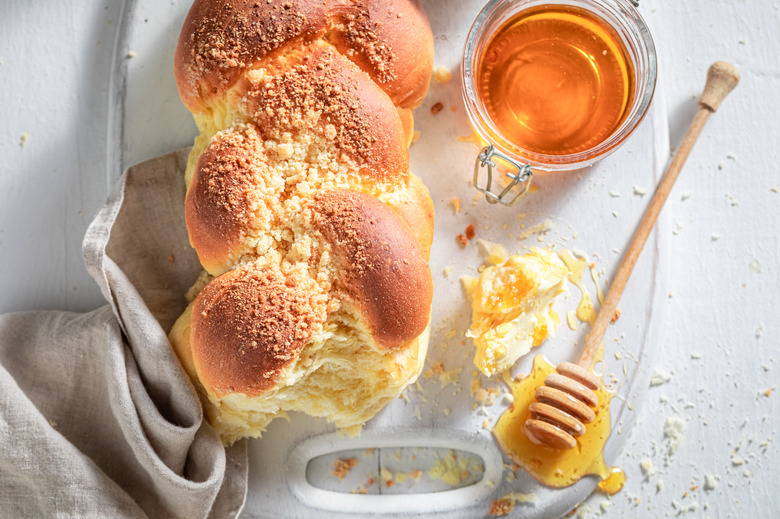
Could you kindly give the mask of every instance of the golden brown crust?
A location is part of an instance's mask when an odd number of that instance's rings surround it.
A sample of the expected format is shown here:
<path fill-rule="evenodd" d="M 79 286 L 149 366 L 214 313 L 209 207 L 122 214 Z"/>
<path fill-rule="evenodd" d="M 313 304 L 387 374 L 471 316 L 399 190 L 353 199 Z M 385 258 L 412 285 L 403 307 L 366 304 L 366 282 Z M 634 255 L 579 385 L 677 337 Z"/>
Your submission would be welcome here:
<path fill-rule="evenodd" d="M 339 149 L 360 165 L 363 177 L 380 181 L 407 176 L 409 167 L 403 127 L 394 106 L 380 88 L 362 71 L 327 44 L 316 42 L 267 63 L 265 76 L 255 84 L 248 80 L 244 97 L 250 116 L 259 128 L 292 129 L 333 127 L 333 140 Z"/>
<path fill-rule="evenodd" d="M 363 314 L 373 335 L 379 344 L 388 349 L 399 348 L 422 333 L 429 322 L 433 286 L 430 271 L 423 252 L 403 219 L 385 204 L 370 195 L 351 190 L 333 190 L 319 192 L 314 198 L 312 223 L 334 247 L 345 273 L 341 283 Z"/>
<path fill-rule="evenodd" d="M 434 205 L 427 188 L 418 177 L 410 174 L 407 187 L 402 196 L 397 193 L 390 199 L 384 201 L 403 218 L 411 230 L 422 250 L 425 260 L 429 259 L 434 233 Z"/>
<path fill-rule="evenodd" d="M 223 2 L 195 0 L 185 20 L 175 55 L 174 69 L 182 100 L 194 112 L 202 112 L 210 100 L 228 90 L 243 73 L 288 43 L 303 40 L 325 39 L 369 74 L 387 93 L 396 105 L 411 108 L 418 106 L 427 90 L 432 67 L 433 42 L 427 18 L 417 0 L 362 0 L 297 1 L 285 0 L 231 0 Z"/>
<path fill-rule="evenodd" d="M 257 222 L 268 221 L 273 215 L 265 198 L 266 180 L 270 174 L 261 139 L 254 126 L 248 125 L 242 127 L 220 132 L 200 157 L 185 202 L 185 216 L 190 240 L 205 268 L 211 272 L 219 273 L 225 262 L 242 244 L 242 239 L 247 230 L 257 227 Z"/>
<path fill-rule="evenodd" d="M 213 279 L 199 294 L 193 304 L 190 339 L 193 359 L 200 381 L 209 392 L 219 397 L 233 393 L 255 396 L 274 386 L 287 367 L 294 363 L 303 347 L 321 327 L 326 318 L 326 299 L 314 282 L 295 271 L 285 273 L 268 265 L 250 264 Z"/>

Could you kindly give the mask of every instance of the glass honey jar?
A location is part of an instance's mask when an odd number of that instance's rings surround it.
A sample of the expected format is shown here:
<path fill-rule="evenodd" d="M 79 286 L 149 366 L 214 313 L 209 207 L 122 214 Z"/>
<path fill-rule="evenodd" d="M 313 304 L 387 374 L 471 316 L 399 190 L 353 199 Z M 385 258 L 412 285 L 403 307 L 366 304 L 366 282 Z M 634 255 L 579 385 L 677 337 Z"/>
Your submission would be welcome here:
<path fill-rule="evenodd" d="M 554 171 L 579 169 L 603 158 L 619 147 L 630 135 L 646 114 L 655 89 L 657 68 L 655 48 L 647 26 L 630 0 L 490 0 L 478 15 L 467 37 L 461 68 L 465 106 L 475 130 L 488 145 L 480 152 L 475 165 L 474 186 L 485 194 L 489 202 L 510 205 L 527 192 L 534 170 Z M 496 159 L 508 166 L 508 185 L 501 185 L 497 194 L 491 191 Z M 487 183 L 480 181 L 482 170 L 487 169 Z"/>

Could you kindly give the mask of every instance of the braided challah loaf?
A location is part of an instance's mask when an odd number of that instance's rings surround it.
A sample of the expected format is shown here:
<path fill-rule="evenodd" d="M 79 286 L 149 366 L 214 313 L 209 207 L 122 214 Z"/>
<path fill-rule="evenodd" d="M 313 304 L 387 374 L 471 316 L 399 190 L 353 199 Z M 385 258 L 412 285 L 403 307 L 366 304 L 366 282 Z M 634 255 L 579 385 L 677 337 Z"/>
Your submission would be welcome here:
<path fill-rule="evenodd" d="M 226 443 L 261 434 L 272 419 L 294 410 L 325 418 L 344 428 L 363 424 L 418 376 L 425 357 L 433 285 L 427 261 L 433 233 L 433 206 L 426 187 L 409 170 L 408 146 L 413 132 L 412 112 L 427 92 L 432 67 L 433 41 L 427 18 L 416 0 L 196 0 L 183 25 L 175 58 L 175 74 L 182 100 L 193 113 L 200 130 L 187 167 L 185 213 L 190 240 L 206 270 L 191 291 L 192 302 L 169 335 L 179 358 L 201 394 L 209 421 Z"/>

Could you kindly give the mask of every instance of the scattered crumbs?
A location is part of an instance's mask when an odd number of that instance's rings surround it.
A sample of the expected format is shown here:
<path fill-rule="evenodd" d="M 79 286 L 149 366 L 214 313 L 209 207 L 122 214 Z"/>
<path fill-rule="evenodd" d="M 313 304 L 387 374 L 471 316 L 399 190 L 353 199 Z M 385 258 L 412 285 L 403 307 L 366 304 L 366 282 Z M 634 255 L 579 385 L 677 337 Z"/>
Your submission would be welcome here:
<path fill-rule="evenodd" d="M 740 457 L 732 457 L 731 462 L 733 466 L 740 466 L 744 464 L 745 463 L 745 459 Z"/>
<path fill-rule="evenodd" d="M 450 203 L 452 206 L 456 214 L 460 212 L 462 207 L 461 201 L 458 197 L 454 196 L 451 200 Z"/>
<path fill-rule="evenodd" d="M 382 468 L 380 472 L 380 478 L 382 482 L 384 482 L 385 486 L 389 488 L 393 486 L 394 482 L 392 472 L 385 468 Z"/>
<path fill-rule="evenodd" d="M 621 196 L 619 192 L 615 191 L 609 191 L 609 195 L 614 198 L 618 198 Z"/>
<path fill-rule="evenodd" d="M 452 71 L 448 67 L 442 66 L 436 66 L 433 72 L 433 78 L 436 83 L 444 84 L 448 83 L 452 80 L 453 76 Z"/>
<path fill-rule="evenodd" d="M 639 196 L 644 196 L 647 192 L 647 190 L 646 189 L 635 186 L 633 186 L 633 191 L 634 195 Z"/>
<path fill-rule="evenodd" d="M 534 493 L 528 493 L 512 492 L 499 499 L 492 501 L 490 515 L 505 515 L 509 513 L 514 509 L 514 505 L 518 503 L 530 504 L 535 502 L 537 498 Z M 494 513 L 494 506 L 499 507 L 504 507 L 509 506 L 508 511 L 502 514 Z"/>
<path fill-rule="evenodd" d="M 468 245 L 468 241 L 466 237 L 462 234 L 458 234 L 456 237 L 456 241 L 461 247 L 465 247 Z"/>
<path fill-rule="evenodd" d="M 763 336 L 764 328 L 764 324 L 760 322 L 755 332 L 755 336 L 756 338 L 760 338 Z"/>
<path fill-rule="evenodd" d="M 412 141 L 411 139 L 412 144 L 417 143 L 421 135 L 421 131 L 420 130 L 416 130 L 415 132 L 414 130 L 412 137 Z"/>
<path fill-rule="evenodd" d="M 719 240 L 720 236 L 717 234 L 713 233 L 710 238 L 711 241 L 713 242 Z"/>
<path fill-rule="evenodd" d="M 668 440 L 667 457 L 672 456 L 683 440 L 683 420 L 679 417 L 675 416 L 671 416 L 666 419 L 664 426 L 664 437 Z"/>
<path fill-rule="evenodd" d="M 483 429 L 490 430 L 491 428 L 490 420 L 489 419 L 485 419 L 484 421 L 483 419 L 482 427 Z"/>
<path fill-rule="evenodd" d="M 136 52 L 132 50 L 127 53 L 126 57 L 130 59 L 134 58 L 136 56 Z"/>
<path fill-rule="evenodd" d="M 726 165 L 722 162 L 721 161 L 718 165 L 718 170 L 723 170 L 725 166 Z"/>
<path fill-rule="evenodd" d="M 692 196 L 692 193 L 690 192 L 686 192 L 682 194 L 681 199 L 683 202 Z"/>
<path fill-rule="evenodd" d="M 702 354 L 697 352 L 693 352 L 695 353 L 691 353 L 691 359 L 698 360 L 703 358 Z"/>
<path fill-rule="evenodd" d="M 49 424 L 52 428 L 56 428 L 58 426 L 57 422 L 53 420 L 49 420 Z"/>
<path fill-rule="evenodd" d="M 617 218 L 619 215 L 617 211 L 612 211 L 612 213 L 613 217 Z"/>
<path fill-rule="evenodd" d="M 351 470 L 355 466 L 357 461 L 355 457 L 344 459 L 337 459 L 334 463 L 334 467 L 333 476 L 339 477 L 342 481 L 345 477 Z"/>
<path fill-rule="evenodd" d="M 422 476 L 422 470 L 414 470 L 407 473 L 403 473 L 401 472 L 397 473 L 395 477 L 395 481 L 400 484 L 405 482 L 405 481 L 410 479 L 415 483 L 419 481 Z"/>
<path fill-rule="evenodd" d="M 732 160 L 736 161 L 737 159 L 736 153 L 730 152 L 728 154 L 727 152 L 726 158 Z"/>
<path fill-rule="evenodd" d="M 20 140 L 20 147 L 24 148 L 28 141 L 30 137 L 30 133 L 29 132 L 25 132 L 21 135 Z"/>
<path fill-rule="evenodd" d="M 449 278 L 454 268 L 453 266 L 448 266 L 443 269 L 442 273 L 445 278 Z"/>
<path fill-rule="evenodd" d="M 672 373 L 663 371 L 658 367 L 654 372 L 651 378 L 650 382 L 650 386 L 653 387 L 657 386 L 662 385 L 669 382 L 672 377 Z"/>
<path fill-rule="evenodd" d="M 608 508 L 612 505 L 611 501 L 607 499 L 605 499 L 601 501 L 600 506 L 601 512 L 602 514 L 607 512 Z"/>
<path fill-rule="evenodd" d="M 460 484 L 463 480 L 467 479 L 470 475 L 467 469 L 468 465 L 468 460 L 465 456 L 458 459 L 454 451 L 450 450 L 447 456 L 439 459 L 428 471 L 428 475 L 434 480 L 439 479 L 454 487 Z"/>
<path fill-rule="evenodd" d="M 541 235 L 545 234 L 552 229 L 553 225 L 551 220 L 548 219 L 544 221 L 525 230 L 518 236 L 518 240 L 524 240 L 534 235 Z"/>
<path fill-rule="evenodd" d="M 751 272 L 758 274 L 761 273 L 762 268 L 761 264 L 757 259 L 753 259 L 748 265 Z"/>
<path fill-rule="evenodd" d="M 618 249 L 613 247 L 611 250 L 612 252 L 616 254 L 620 254 L 622 252 Z"/>
<path fill-rule="evenodd" d="M 745 45 L 747 41 L 747 38 L 744 37 L 739 39 L 738 43 L 742 45 Z"/>
<path fill-rule="evenodd" d="M 651 459 L 647 458 L 640 461 L 640 468 L 646 480 L 655 475 L 657 471 Z"/>
<path fill-rule="evenodd" d="M 510 514 L 514 509 L 514 500 L 509 499 L 505 497 L 504 498 L 493 500 L 491 503 L 491 507 L 489 511 L 489 515 L 498 516 L 505 516 Z"/>
<path fill-rule="evenodd" d="M 430 110 L 431 114 L 435 115 L 442 111 L 444 107 L 443 103 L 442 102 L 438 102 L 433 105 L 432 105 Z"/>
<path fill-rule="evenodd" d="M 615 323 L 620 318 L 621 312 L 619 309 L 615 309 L 615 310 L 611 319 L 611 323 Z"/>
<path fill-rule="evenodd" d="M 777 187 L 774 187 L 770 188 L 770 192 L 771 191 L 775 193 L 778 193 L 779 191 Z"/>
<path fill-rule="evenodd" d="M 664 488 L 664 484 L 663 480 L 658 480 L 656 484 L 656 492 L 660 492 Z"/>

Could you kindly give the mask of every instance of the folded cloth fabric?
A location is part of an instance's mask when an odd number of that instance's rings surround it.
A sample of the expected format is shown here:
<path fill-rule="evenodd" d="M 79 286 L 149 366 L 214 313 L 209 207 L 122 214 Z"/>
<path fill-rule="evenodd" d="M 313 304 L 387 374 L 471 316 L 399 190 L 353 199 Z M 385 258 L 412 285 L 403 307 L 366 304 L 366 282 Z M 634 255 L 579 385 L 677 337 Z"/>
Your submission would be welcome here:
<path fill-rule="evenodd" d="M 88 229 L 83 244 L 86 266 L 109 302 L 106 306 L 84 314 L 52 311 L 0 315 L 0 517 L 236 517 L 246 498 L 247 448 L 244 440 L 226 450 L 217 436 L 204 420 L 197 395 L 167 341 L 167 332 L 186 305 L 184 295 L 201 271 L 196 255 L 188 245 L 183 215 L 184 171 L 188 150 L 181 150 L 130 168 Z"/>

